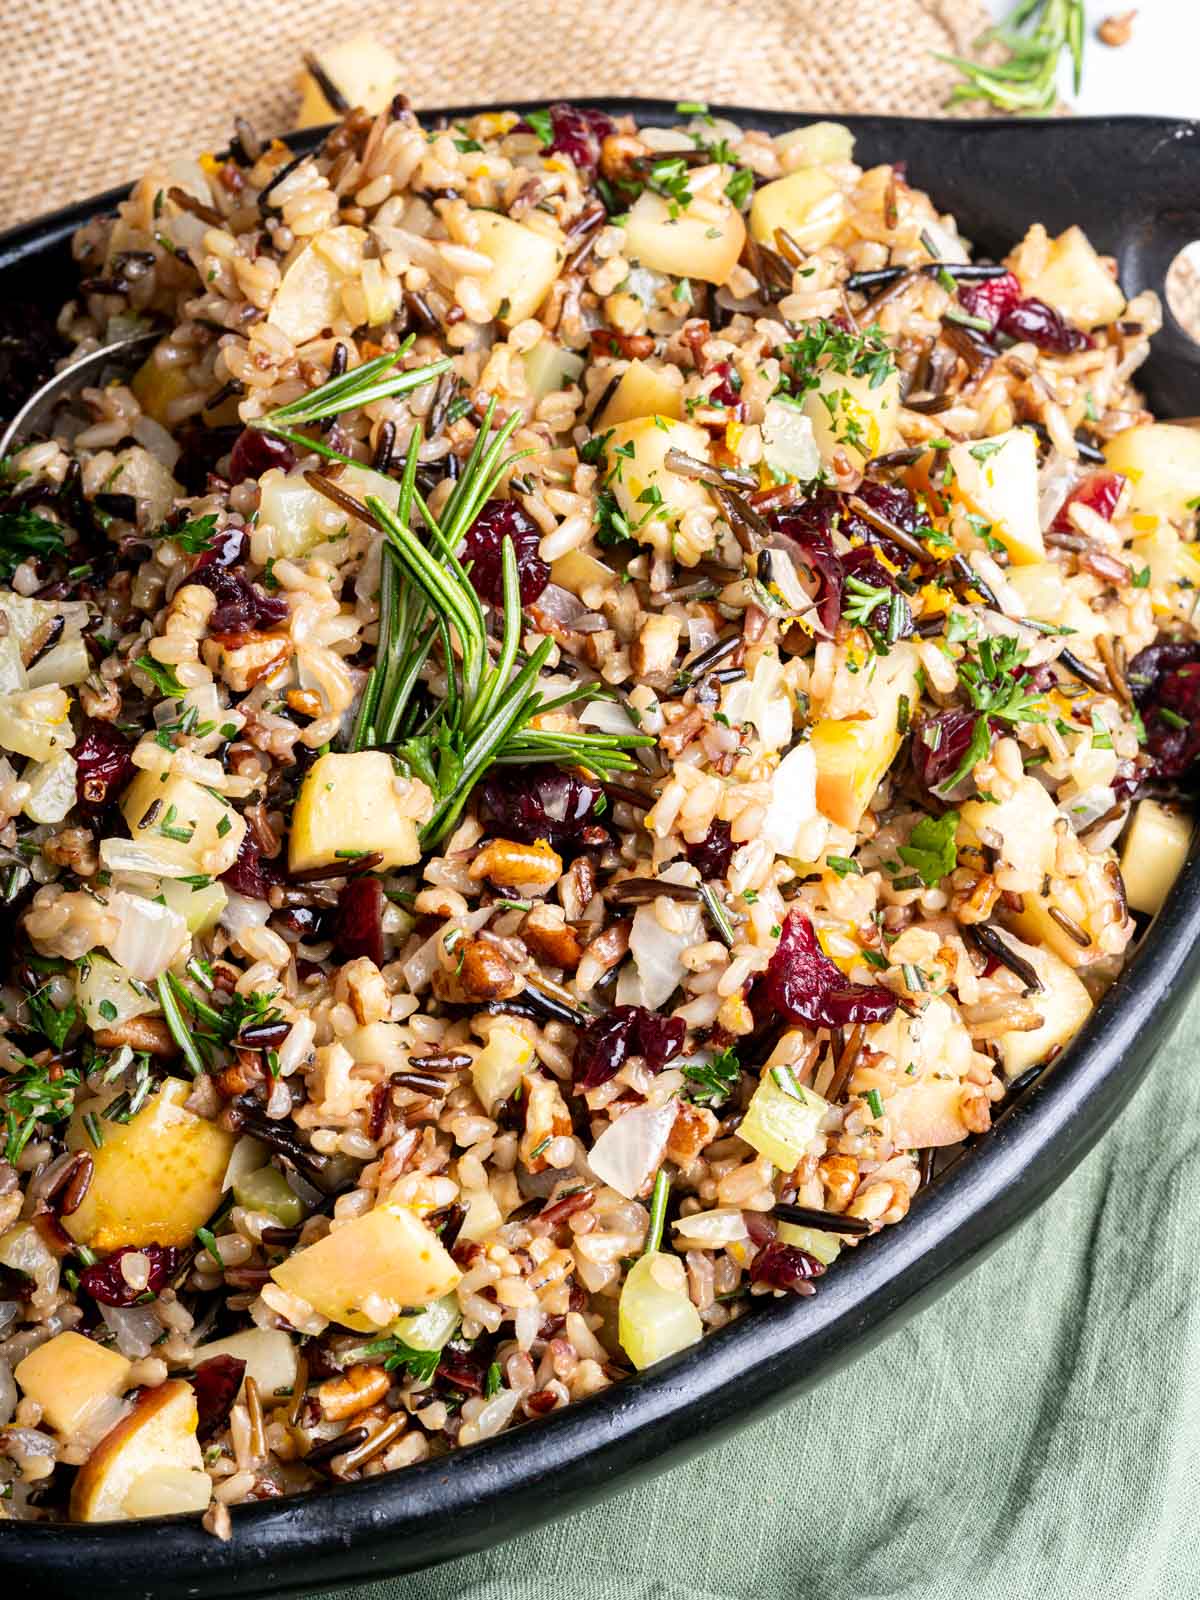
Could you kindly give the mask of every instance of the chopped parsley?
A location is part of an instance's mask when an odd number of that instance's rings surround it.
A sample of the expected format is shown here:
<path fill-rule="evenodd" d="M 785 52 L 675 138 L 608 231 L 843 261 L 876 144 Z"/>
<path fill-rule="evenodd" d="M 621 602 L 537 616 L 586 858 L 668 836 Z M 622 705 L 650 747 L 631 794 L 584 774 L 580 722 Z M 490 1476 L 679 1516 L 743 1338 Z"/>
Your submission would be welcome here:
<path fill-rule="evenodd" d="M 689 1097 L 694 1101 L 711 1105 L 723 1103 L 733 1092 L 741 1074 L 741 1066 L 733 1047 L 726 1047 L 706 1063 L 689 1063 L 683 1065 L 682 1072 L 689 1085 Z"/>
<path fill-rule="evenodd" d="M 921 818 L 913 829 L 908 843 L 899 847 L 897 854 L 906 865 L 914 869 L 920 880 L 926 887 L 934 887 L 954 870 L 957 864 L 957 849 L 955 839 L 959 818 L 958 811 L 950 810 L 938 819 L 928 816 Z"/>
<path fill-rule="evenodd" d="M 18 566 L 31 555 L 49 560 L 63 553 L 65 546 L 65 529 L 57 523 L 26 508 L 0 512 L 0 580 L 7 582 L 11 580 Z"/>

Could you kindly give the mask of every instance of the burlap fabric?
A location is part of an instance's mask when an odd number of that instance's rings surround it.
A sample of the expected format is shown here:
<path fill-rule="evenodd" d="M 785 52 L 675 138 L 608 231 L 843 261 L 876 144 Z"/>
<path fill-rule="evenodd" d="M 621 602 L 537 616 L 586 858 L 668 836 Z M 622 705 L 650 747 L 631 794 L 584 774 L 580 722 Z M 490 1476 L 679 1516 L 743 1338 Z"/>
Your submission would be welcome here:
<path fill-rule="evenodd" d="M 939 114 L 955 74 L 930 53 L 968 48 L 988 20 L 982 0 L 478 0 L 358 0 L 336 8 L 295 0 L 12 0 L 5 9 L 4 94 L 0 99 L 0 229 L 136 175 L 151 157 L 221 146 L 240 110 L 265 134 L 288 129 L 297 103 L 295 80 L 302 52 L 365 30 L 388 43 L 407 68 L 406 89 L 416 107 L 611 93 L 736 102 L 793 109 Z"/>

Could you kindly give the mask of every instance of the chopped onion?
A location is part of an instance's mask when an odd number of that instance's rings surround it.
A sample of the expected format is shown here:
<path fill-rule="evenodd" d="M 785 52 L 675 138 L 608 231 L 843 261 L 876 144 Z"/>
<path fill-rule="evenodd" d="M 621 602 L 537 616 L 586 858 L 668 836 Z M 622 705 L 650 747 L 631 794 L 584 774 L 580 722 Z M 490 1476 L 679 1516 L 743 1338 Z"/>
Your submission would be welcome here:
<path fill-rule="evenodd" d="M 89 675 L 93 667 L 82 635 L 76 634 L 63 640 L 44 655 L 31 667 L 27 675 L 27 687 L 34 688 L 56 685 L 64 688 L 81 684 Z"/>
<path fill-rule="evenodd" d="M 121 1307 L 100 1303 L 99 1308 L 102 1318 L 114 1334 L 118 1350 L 129 1359 L 142 1359 L 148 1355 L 155 1341 L 162 1333 L 162 1325 L 151 1306 Z"/>
<path fill-rule="evenodd" d="M 231 1152 L 222 1186 L 222 1192 L 230 1190 L 237 1183 L 268 1164 L 270 1157 L 269 1149 L 259 1141 L 247 1135 L 242 1135 Z"/>
<path fill-rule="evenodd" d="M 749 722 L 754 724 L 764 749 L 777 750 L 787 745 L 792 737 L 793 713 L 792 700 L 784 685 L 782 669 L 776 650 L 766 650 L 759 659 L 752 678 L 740 680 L 725 688 L 721 710 L 735 728 Z"/>
<path fill-rule="evenodd" d="M 715 1248 L 747 1238 L 748 1230 L 740 1208 L 731 1207 L 716 1209 L 680 1218 L 671 1224 L 677 1235 L 677 1243 L 684 1244 L 695 1242 L 703 1248 Z"/>
<path fill-rule="evenodd" d="M 229 889 L 226 904 L 219 918 L 219 923 L 235 938 L 249 928 L 264 926 L 272 913 L 268 902 L 244 896 Z"/>
<path fill-rule="evenodd" d="M 131 430 L 133 437 L 157 459 L 169 471 L 173 471 L 181 452 L 180 447 L 166 429 L 151 417 L 142 414 L 134 423 Z"/>
<path fill-rule="evenodd" d="M 195 870 L 185 862 L 169 859 L 154 845 L 121 838 L 106 838 L 101 841 L 99 852 L 102 864 L 111 872 L 126 872 L 171 878 L 188 876 Z"/>
<path fill-rule="evenodd" d="M 18 1319 L 20 1312 L 20 1302 L 14 1301 L 0 1301 L 0 1338 L 6 1337 L 10 1328 Z"/>
<path fill-rule="evenodd" d="M 800 403 L 790 401 L 776 395 L 766 404 L 762 426 L 764 457 L 773 472 L 807 483 L 818 477 L 822 468 L 822 459 L 815 440 L 812 422 Z"/>
<path fill-rule="evenodd" d="M 798 745 L 782 759 L 771 780 L 771 798 L 758 836 L 778 854 L 788 856 L 799 854 L 799 833 L 816 816 L 816 760 L 811 744 L 806 742 Z"/>
<path fill-rule="evenodd" d="M 541 593 L 535 603 L 536 610 L 548 618 L 568 626 L 572 625 L 581 617 L 587 613 L 588 609 L 579 598 L 568 590 L 550 582 Z"/>
<path fill-rule="evenodd" d="M 610 700 L 602 699 L 591 702 L 578 718 L 582 727 L 593 728 L 606 733 L 623 734 L 640 732 L 639 728 L 623 704 Z"/>
<path fill-rule="evenodd" d="M 76 795 L 76 762 L 69 752 L 65 751 L 49 760 L 27 766 L 23 779 L 30 784 L 30 791 L 23 807 L 25 814 L 36 823 L 53 824 L 63 821 L 75 803 Z"/>
<path fill-rule="evenodd" d="M 629 949 L 634 963 L 622 969 L 617 988 L 617 1003 L 642 1005 L 651 1010 L 660 1010 L 685 976 L 686 971 L 681 958 L 684 951 L 703 940 L 703 915 L 700 903 L 676 902 L 672 903 L 680 924 L 680 931 L 673 931 L 659 922 L 653 901 L 638 907 L 631 927 Z M 658 876 L 663 883 L 695 884 L 699 878 L 696 869 L 685 862 L 674 862 Z"/>
<path fill-rule="evenodd" d="M 645 1105 L 627 1112 L 605 1130 L 596 1141 L 588 1157 L 592 1172 L 598 1179 L 629 1199 L 636 1199 L 660 1165 L 676 1119 L 676 1102 L 671 1100 L 660 1106 Z"/>
<path fill-rule="evenodd" d="M 410 956 L 403 966 L 403 973 L 410 992 L 414 994 L 427 987 L 439 965 L 438 951 L 446 932 L 444 928 L 437 931 Z M 493 908 L 485 907 L 456 919 L 454 925 L 467 933 L 473 933 L 487 921 L 493 913 Z"/>
<path fill-rule="evenodd" d="M 165 905 L 122 891 L 110 897 L 110 905 L 118 916 L 118 932 L 109 947 L 114 960 L 134 978 L 147 982 L 156 979 L 170 966 L 188 944 L 190 938 L 184 918 Z"/>

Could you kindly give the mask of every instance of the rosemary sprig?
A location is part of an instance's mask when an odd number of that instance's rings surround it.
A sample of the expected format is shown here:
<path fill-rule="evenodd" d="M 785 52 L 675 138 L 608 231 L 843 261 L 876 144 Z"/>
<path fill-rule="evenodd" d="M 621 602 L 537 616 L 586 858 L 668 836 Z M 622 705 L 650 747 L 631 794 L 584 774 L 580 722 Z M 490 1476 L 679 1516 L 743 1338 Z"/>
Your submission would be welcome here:
<path fill-rule="evenodd" d="M 378 357 L 328 381 L 315 389 L 251 422 L 251 426 L 331 460 L 344 461 L 348 458 L 321 440 L 295 431 L 382 399 L 403 394 L 432 382 L 453 365 L 453 359 L 447 356 L 416 368 L 396 371 L 398 364 L 411 348 L 414 336 L 410 335 L 395 352 Z"/>
<path fill-rule="evenodd" d="M 1085 27 L 1083 0 L 1022 0 L 1005 25 L 987 30 L 978 42 L 981 46 L 997 40 L 1008 49 L 1009 60 L 991 67 L 960 57 L 941 54 L 938 58 L 960 69 L 964 80 L 953 89 L 949 104 L 982 99 L 1005 111 L 1032 113 L 1052 111 L 1056 101 L 1058 67 L 1062 53 L 1068 50 L 1072 61 L 1074 93 L 1078 94 L 1081 84 Z M 1031 31 L 1019 31 L 1032 21 Z"/>
<path fill-rule="evenodd" d="M 350 742 L 351 748 L 388 747 L 402 767 L 428 784 L 434 796 L 434 811 L 420 838 L 425 849 L 436 845 L 452 830 L 475 784 L 494 763 L 557 762 L 604 776 L 633 768 L 632 748 L 654 743 L 650 736 L 571 731 L 533 726 L 538 718 L 565 705 L 607 695 L 603 685 L 582 685 L 568 694 L 546 699 L 537 684 L 555 644 L 547 637 L 521 661 L 522 614 L 516 558 L 511 539 L 504 539 L 500 640 L 494 663 L 488 650 L 488 623 L 480 599 L 457 552 L 476 517 L 520 453 L 506 456 L 506 446 L 522 417 L 515 413 L 492 435 L 493 402 L 440 517 L 436 518 L 416 487 L 416 464 L 421 438 L 419 426 L 412 434 L 396 509 L 372 495 L 361 505 L 332 481 L 313 474 L 312 481 L 340 505 L 380 529 L 384 537 L 377 658 L 366 685 Z M 435 642 L 440 641 L 445 683 L 445 700 L 421 719 L 414 693 Z M 424 540 L 413 530 L 418 517 L 427 536 Z"/>

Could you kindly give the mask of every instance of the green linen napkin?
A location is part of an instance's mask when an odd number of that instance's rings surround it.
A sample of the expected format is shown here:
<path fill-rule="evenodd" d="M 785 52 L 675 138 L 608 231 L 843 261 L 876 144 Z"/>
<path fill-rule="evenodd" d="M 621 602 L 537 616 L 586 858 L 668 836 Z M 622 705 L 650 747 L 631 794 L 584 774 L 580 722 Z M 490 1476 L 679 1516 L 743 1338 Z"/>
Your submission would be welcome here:
<path fill-rule="evenodd" d="M 1198 995 L 1134 1101 L 1100 1145 L 1043 1208 L 967 1279 L 841 1375 L 690 1463 L 586 1512 L 479 1555 L 405 1578 L 343 1592 L 340 1600 L 886 1600 L 1195 1600 L 1200 1594 L 1200 1534 L 1194 1508 L 1200 1472 L 1200 1281 L 1196 1221 L 1200 1197 L 1200 1073 L 1197 1069 Z"/>

